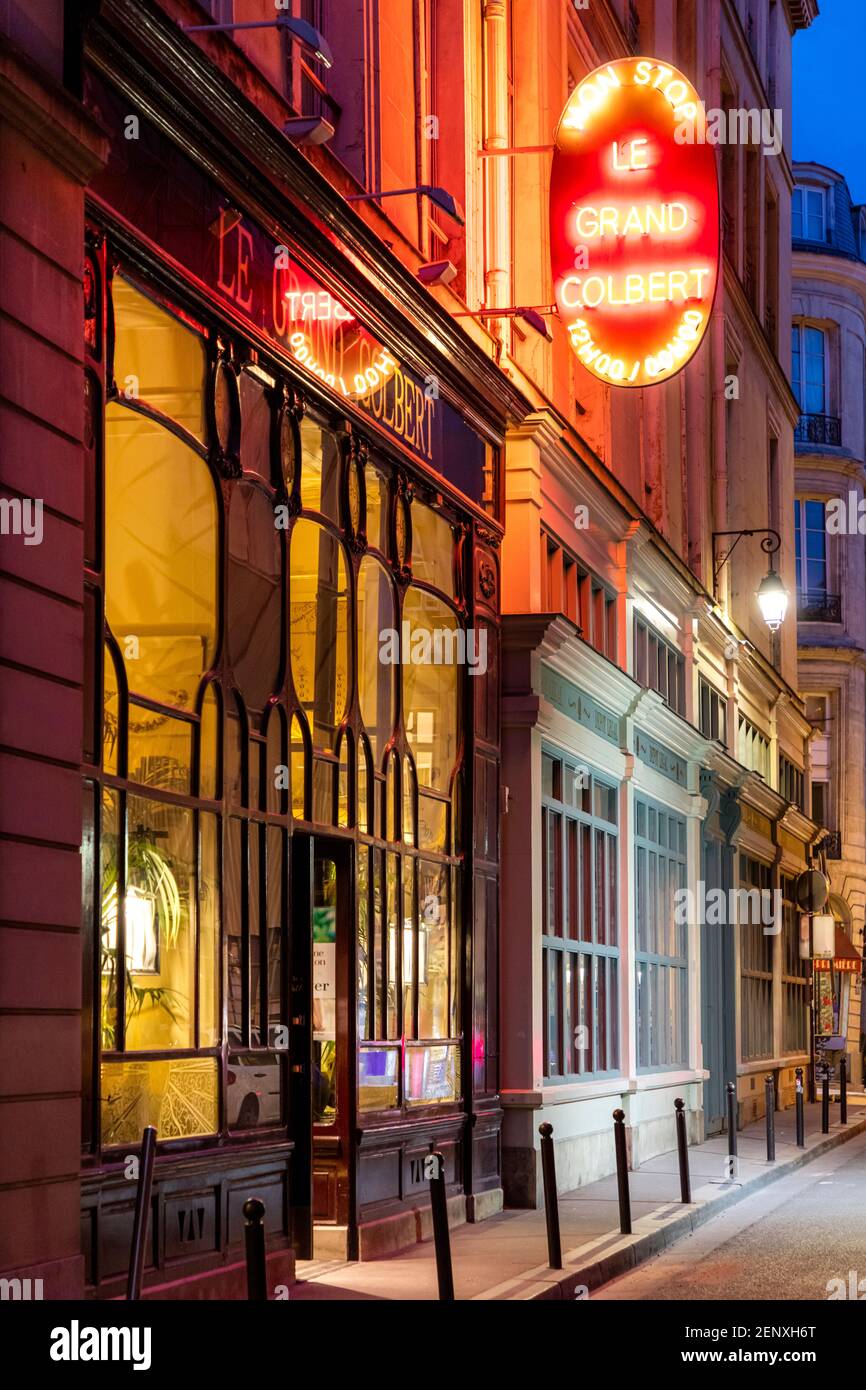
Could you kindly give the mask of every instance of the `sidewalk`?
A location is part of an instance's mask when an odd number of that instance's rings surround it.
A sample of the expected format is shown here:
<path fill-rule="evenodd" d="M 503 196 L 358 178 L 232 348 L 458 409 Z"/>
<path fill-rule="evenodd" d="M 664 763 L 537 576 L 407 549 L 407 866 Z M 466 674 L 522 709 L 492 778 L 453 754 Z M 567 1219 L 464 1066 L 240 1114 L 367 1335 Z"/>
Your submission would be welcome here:
<path fill-rule="evenodd" d="M 676 1151 L 657 1156 L 629 1174 L 633 1235 L 620 1235 L 616 1175 L 559 1196 L 563 1271 L 548 1269 L 544 1211 L 509 1210 L 476 1225 L 462 1225 L 450 1231 L 456 1299 L 501 1300 L 573 1299 L 580 1285 L 591 1290 L 647 1259 L 730 1205 L 866 1130 L 866 1095 L 849 1095 L 848 1125 L 838 1123 L 839 1105 L 831 1103 L 829 1135 L 820 1134 L 821 1104 L 806 1105 L 806 1148 L 795 1147 L 795 1108 L 775 1114 L 776 1162 L 767 1163 L 764 1119 L 738 1132 L 738 1173 L 735 1181 L 726 1178 L 727 1136 L 721 1135 L 689 1149 L 692 1205 L 681 1204 Z M 427 1241 L 386 1259 L 361 1263 L 299 1261 L 297 1268 L 298 1282 L 291 1288 L 291 1300 L 349 1299 L 434 1300 L 438 1298 L 433 1242 Z"/>

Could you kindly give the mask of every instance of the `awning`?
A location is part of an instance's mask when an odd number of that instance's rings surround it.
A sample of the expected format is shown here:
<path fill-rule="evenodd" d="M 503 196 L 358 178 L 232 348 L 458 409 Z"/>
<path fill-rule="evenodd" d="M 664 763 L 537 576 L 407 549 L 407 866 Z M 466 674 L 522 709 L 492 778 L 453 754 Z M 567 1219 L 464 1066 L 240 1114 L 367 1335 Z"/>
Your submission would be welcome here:
<path fill-rule="evenodd" d="M 828 958 L 816 958 L 814 962 L 814 969 L 845 971 L 855 973 L 860 973 L 862 966 L 862 959 L 844 927 L 836 921 L 835 927 L 834 954 L 832 960 Z"/>

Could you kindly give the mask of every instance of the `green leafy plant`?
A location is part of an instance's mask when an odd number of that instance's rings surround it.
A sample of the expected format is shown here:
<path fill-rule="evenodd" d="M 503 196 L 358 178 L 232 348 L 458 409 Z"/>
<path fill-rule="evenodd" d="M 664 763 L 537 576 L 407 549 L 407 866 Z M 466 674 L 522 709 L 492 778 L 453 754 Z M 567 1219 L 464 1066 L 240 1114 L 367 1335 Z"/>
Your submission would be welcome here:
<path fill-rule="evenodd" d="M 168 856 L 153 843 L 155 832 L 140 826 L 129 834 L 127 858 L 127 881 L 141 893 L 153 900 L 155 917 L 162 945 L 171 948 L 177 944 L 183 924 L 183 905 L 177 881 Z M 112 1005 L 116 995 L 118 922 L 118 887 L 117 862 L 115 854 L 103 866 L 101 920 L 101 970 L 103 981 L 102 1012 L 102 1047 L 113 1051 L 117 1041 Z M 138 1016 L 147 1008 L 162 1008 L 175 1023 L 183 1012 L 183 995 L 167 986 L 150 986 L 134 983 L 131 970 L 126 969 L 127 1020 Z"/>

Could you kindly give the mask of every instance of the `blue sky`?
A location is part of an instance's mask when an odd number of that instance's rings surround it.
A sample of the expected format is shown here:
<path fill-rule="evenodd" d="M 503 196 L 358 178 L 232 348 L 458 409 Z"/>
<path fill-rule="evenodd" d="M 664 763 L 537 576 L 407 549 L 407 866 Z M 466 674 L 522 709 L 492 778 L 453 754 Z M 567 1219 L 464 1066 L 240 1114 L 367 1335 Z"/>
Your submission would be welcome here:
<path fill-rule="evenodd" d="M 793 153 L 796 160 L 815 160 L 839 171 L 847 178 L 855 203 L 866 203 L 866 138 L 863 104 L 866 79 L 866 0 L 819 0 L 819 15 L 810 28 L 795 35 L 793 42 Z"/>

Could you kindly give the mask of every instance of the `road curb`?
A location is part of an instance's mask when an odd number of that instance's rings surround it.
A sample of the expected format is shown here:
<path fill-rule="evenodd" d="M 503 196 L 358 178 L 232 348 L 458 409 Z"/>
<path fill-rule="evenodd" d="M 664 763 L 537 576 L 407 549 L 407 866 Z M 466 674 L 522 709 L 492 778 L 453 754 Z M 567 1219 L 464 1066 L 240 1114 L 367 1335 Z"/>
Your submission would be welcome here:
<path fill-rule="evenodd" d="M 612 1279 L 632 1270 L 652 1256 L 671 1246 L 713 1217 L 866 1131 L 865 1115 L 835 1130 L 807 1149 L 783 1160 L 778 1160 L 764 1171 L 710 1199 L 685 1207 L 670 1217 L 658 1219 L 650 1215 L 639 1219 L 631 1236 L 607 1235 L 562 1254 L 567 1269 L 555 1271 L 543 1266 L 527 1271 L 520 1279 L 513 1280 L 500 1293 L 490 1290 L 475 1296 L 479 1301 L 497 1297 L 513 1301 L 574 1300 L 584 1288 L 590 1293 Z M 593 1245 L 608 1247 L 604 1256 L 587 1259 L 587 1249 Z"/>

